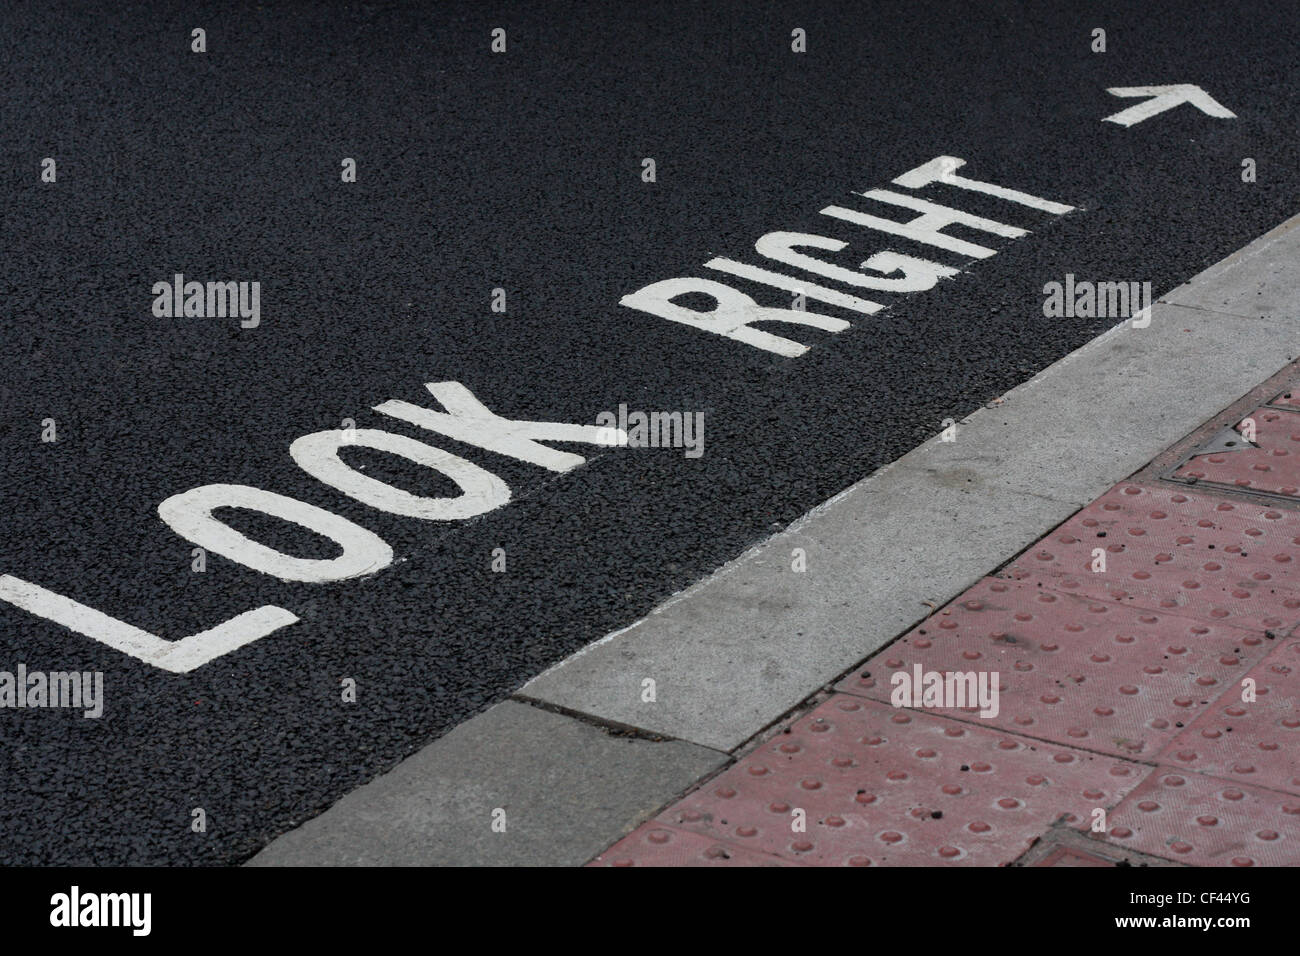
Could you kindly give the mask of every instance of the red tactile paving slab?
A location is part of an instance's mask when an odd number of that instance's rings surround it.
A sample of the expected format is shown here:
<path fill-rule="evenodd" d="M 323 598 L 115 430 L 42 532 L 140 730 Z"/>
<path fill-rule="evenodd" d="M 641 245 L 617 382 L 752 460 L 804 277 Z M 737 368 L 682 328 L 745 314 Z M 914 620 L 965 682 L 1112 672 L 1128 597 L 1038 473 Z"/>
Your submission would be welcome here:
<path fill-rule="evenodd" d="M 1300 797 L 1243 785 L 1231 781 L 1160 767 L 1135 790 L 1109 816 L 1108 843 L 1192 865 L 1209 866 L 1300 866 Z"/>
<path fill-rule="evenodd" d="M 1274 645 L 1261 633 L 1107 602 L 1091 601 L 1052 590 L 1029 578 L 1020 582 L 987 578 L 876 655 L 839 684 L 837 690 L 891 702 L 894 675 L 932 672 L 997 673 L 999 692 L 997 716 L 983 717 L 976 706 L 942 712 L 947 716 L 1038 738 L 1128 758 L 1149 760 L 1222 693 L 1235 687 L 1250 665 L 1261 661 Z"/>
<path fill-rule="evenodd" d="M 666 826 L 647 824 L 615 844 L 587 865 L 610 867 L 633 866 L 691 867 L 738 866 L 744 867 L 765 866 L 788 867 L 799 865 L 777 857 L 725 844 L 705 836 Z"/>
<path fill-rule="evenodd" d="M 1086 831 L 1058 825 L 1053 827 L 1032 847 L 1013 863 L 1017 867 L 1141 867 L 1169 868 L 1184 865 L 1159 856 L 1140 852 L 1105 841 L 1104 836 L 1092 833 L 1090 828 Z"/>
<path fill-rule="evenodd" d="M 1161 763 L 1254 785 L 1300 794 L 1300 639 L 1279 642 L 1261 664 L 1242 676 L 1255 680 L 1255 701 L 1245 702 L 1240 684 L 1227 688 L 1216 703 L 1169 744 L 1159 758 Z"/>
<path fill-rule="evenodd" d="M 1300 619 L 1300 513 L 1246 501 L 1231 501 L 1172 486 L 1148 486 L 1123 483 L 1090 504 L 1010 564 L 999 577 L 1040 577 L 1054 588 L 1100 600 L 1119 602 L 1253 629 L 1290 630 Z M 1094 549 L 1105 550 L 1106 571 L 1093 573 Z"/>
<path fill-rule="evenodd" d="M 1058 818 L 1086 827 L 1095 807 L 1112 807 L 1151 770 L 1141 765 L 1048 744 L 923 713 L 901 710 L 864 698 L 836 695 L 634 834 L 665 826 L 689 830 L 727 845 L 814 865 L 995 865 L 1011 863 Z M 641 844 L 630 838 L 617 846 L 625 858 L 636 859 Z M 796 808 L 806 813 L 806 832 L 793 830 Z"/>
<path fill-rule="evenodd" d="M 1244 419 L 1254 423 L 1255 448 L 1245 443 L 1238 449 L 1193 457 L 1173 473 L 1180 478 L 1192 478 L 1252 491 L 1260 491 L 1289 496 L 1300 496 L 1300 409 L 1292 411 L 1264 407 L 1253 412 Z M 1243 423 L 1238 423 L 1235 428 L 1241 432 Z"/>
<path fill-rule="evenodd" d="M 1293 407 L 1300 408 L 1300 391 L 1287 391 L 1270 400 L 1269 405 L 1287 407 Z"/>
<path fill-rule="evenodd" d="M 1116 863 L 1071 847 L 1058 847 L 1042 860 L 1032 864 L 1036 867 L 1114 867 Z"/>

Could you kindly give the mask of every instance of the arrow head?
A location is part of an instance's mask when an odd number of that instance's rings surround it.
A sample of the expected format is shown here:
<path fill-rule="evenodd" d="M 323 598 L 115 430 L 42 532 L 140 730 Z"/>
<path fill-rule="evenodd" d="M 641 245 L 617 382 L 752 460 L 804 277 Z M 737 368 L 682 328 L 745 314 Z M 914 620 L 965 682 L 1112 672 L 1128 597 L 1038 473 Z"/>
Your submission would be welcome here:
<path fill-rule="evenodd" d="M 1103 118 L 1104 120 L 1128 127 L 1184 103 L 1190 103 L 1209 116 L 1225 119 L 1235 118 L 1235 114 L 1224 107 L 1198 86 L 1191 84 L 1173 84 L 1175 85 L 1114 88 L 1107 89 L 1110 94 L 1121 97 L 1148 97 L 1147 101 Z"/>

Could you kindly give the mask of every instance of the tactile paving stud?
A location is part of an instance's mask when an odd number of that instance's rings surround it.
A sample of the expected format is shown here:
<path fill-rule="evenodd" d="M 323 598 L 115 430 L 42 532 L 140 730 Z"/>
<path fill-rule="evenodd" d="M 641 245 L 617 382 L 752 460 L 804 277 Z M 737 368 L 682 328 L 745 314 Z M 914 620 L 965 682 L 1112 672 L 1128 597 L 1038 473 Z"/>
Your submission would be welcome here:
<path fill-rule="evenodd" d="M 1151 768 L 935 716 L 897 708 L 864 698 L 836 695 L 645 826 L 681 828 L 730 846 L 772 854 L 796 862 L 818 865 L 1000 865 L 1012 862 L 1054 822 L 1064 819 L 1072 825 L 1087 826 L 1094 808 L 1114 806 Z"/>
<path fill-rule="evenodd" d="M 1240 677 L 1254 680 L 1254 701 L 1243 700 L 1245 688 L 1239 683 L 1228 686 L 1212 707 L 1175 738 L 1158 757 L 1161 763 L 1254 785 L 1300 794 L 1300 639 L 1279 642 L 1259 665 Z"/>
<path fill-rule="evenodd" d="M 1152 487 L 1128 483 L 1116 486 L 1016 559 L 998 576 L 1014 578 L 1032 576 L 1048 580 L 1053 588 L 1094 598 L 1255 629 L 1289 631 L 1300 619 L 1300 513 L 1249 501 L 1233 501 L 1171 486 Z M 1092 571 L 1098 559 L 1105 557 L 1105 571 Z"/>
<path fill-rule="evenodd" d="M 1161 766 L 1138 787 L 1109 816 L 1105 842 L 1194 866 L 1300 866 L 1300 797 Z"/>
<path fill-rule="evenodd" d="M 896 674 L 914 677 L 918 664 L 922 673 L 955 674 L 998 675 L 998 714 L 986 717 L 976 706 L 941 711 L 944 715 L 1072 746 L 1148 761 L 1227 689 L 1235 687 L 1250 665 L 1261 661 L 1274 645 L 1262 633 L 1055 592 L 1030 577 L 1018 582 L 987 578 L 874 656 L 838 685 L 838 690 L 890 702 Z"/>
<path fill-rule="evenodd" d="M 1300 409 L 1293 411 L 1265 407 L 1256 410 L 1245 418 L 1254 425 L 1254 448 L 1242 440 L 1241 448 L 1194 456 L 1173 472 L 1176 477 L 1213 483 L 1248 491 L 1264 492 L 1291 497 L 1300 496 Z M 1240 432 L 1243 426 L 1240 422 L 1234 427 Z"/>
<path fill-rule="evenodd" d="M 769 855 L 722 843 L 705 836 L 671 827 L 651 824 L 644 826 L 615 844 L 586 865 L 603 867 L 648 866 L 673 867 L 742 867 L 769 866 L 786 867 L 800 865 Z"/>

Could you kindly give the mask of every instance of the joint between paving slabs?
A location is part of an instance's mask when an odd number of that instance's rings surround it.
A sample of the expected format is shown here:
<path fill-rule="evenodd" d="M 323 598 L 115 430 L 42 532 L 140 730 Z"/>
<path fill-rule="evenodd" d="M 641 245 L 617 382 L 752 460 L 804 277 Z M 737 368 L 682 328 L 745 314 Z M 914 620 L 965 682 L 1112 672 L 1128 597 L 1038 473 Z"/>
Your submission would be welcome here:
<path fill-rule="evenodd" d="M 716 751 L 728 758 L 714 770 L 690 783 L 670 796 L 650 813 L 635 821 L 612 839 L 591 860 L 597 859 L 625 836 L 647 821 L 654 819 L 688 795 L 706 786 L 709 782 L 733 767 L 743 758 L 769 740 L 785 732 L 786 728 L 827 700 L 833 695 L 832 684 L 828 683 L 769 723 L 730 751 Z"/>
<path fill-rule="evenodd" d="M 722 756 L 729 756 L 724 752 L 665 734 L 657 733 L 603 718 L 521 694 L 513 694 L 509 699 L 521 704 L 559 715 L 599 730 L 608 736 L 639 740 L 654 743 L 682 742 L 712 750 Z M 613 845 L 648 820 L 653 819 L 689 793 L 697 789 L 733 765 L 735 759 L 727 759 L 711 772 L 691 782 L 681 789 L 672 791 L 652 811 L 629 822 L 615 835 L 591 859 L 595 859 L 604 853 Z"/>
<path fill-rule="evenodd" d="M 1013 868 L 1033 867 L 1040 865 L 1056 850 L 1072 851 L 1120 868 L 1174 867 L 1181 868 L 1190 868 L 1189 864 L 1111 844 L 1101 837 L 1082 832 L 1069 825 L 1064 819 L 1058 819 L 1028 846 L 1020 856 L 1004 865 Z"/>
<path fill-rule="evenodd" d="M 608 736 L 642 740 L 655 743 L 676 742 L 690 743 L 694 746 L 705 746 L 689 741 L 683 741 L 676 737 L 608 719 L 595 715 L 522 694 L 516 693 L 507 698 L 518 703 L 569 718 L 583 724 L 598 729 Z"/>

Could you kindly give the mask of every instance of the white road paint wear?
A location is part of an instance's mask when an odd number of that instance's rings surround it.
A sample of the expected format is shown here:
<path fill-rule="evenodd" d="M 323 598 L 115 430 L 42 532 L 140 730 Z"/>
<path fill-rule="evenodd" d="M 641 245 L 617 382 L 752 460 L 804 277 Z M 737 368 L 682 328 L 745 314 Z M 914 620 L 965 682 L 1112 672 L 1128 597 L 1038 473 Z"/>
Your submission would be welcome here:
<path fill-rule="evenodd" d="M 1103 122 L 1111 122 L 1128 127 L 1184 103 L 1189 103 L 1211 117 L 1226 119 L 1236 118 L 1235 114 L 1220 104 L 1199 87 L 1192 84 L 1174 84 L 1176 85 L 1117 88 L 1109 88 L 1107 92 L 1118 97 L 1151 97 L 1147 101 L 1103 118 Z"/>
<path fill-rule="evenodd" d="M 159 517 L 181 537 L 251 569 L 286 581 L 327 584 L 376 573 L 393 563 L 393 550 L 381 537 L 340 515 L 287 496 L 245 485 L 210 484 L 169 497 L 158 506 Z M 423 520 L 464 520 L 509 504 L 512 490 L 499 477 L 470 460 L 408 437 L 379 429 L 312 432 L 290 444 L 290 455 L 306 473 L 355 500 L 385 512 Z M 299 620 L 287 609 L 268 605 L 238 615 L 212 629 L 171 642 L 65 597 L 10 575 L 0 576 L 0 599 L 167 671 L 182 674 Z M 426 383 L 442 411 L 394 399 L 372 407 L 374 411 L 478 448 L 562 474 L 586 462 L 583 456 L 549 447 L 541 442 L 576 442 L 612 447 L 627 446 L 629 437 L 623 429 L 572 423 L 509 420 L 493 413 L 458 381 Z M 621 299 L 621 304 L 789 357 L 802 355 L 808 346 L 751 326 L 754 322 L 775 321 L 840 333 L 850 322 L 798 309 L 760 306 L 749 296 L 721 282 L 693 277 L 659 281 Z M 755 249 L 767 259 L 852 287 L 908 294 L 931 289 L 941 279 L 957 276 L 958 268 L 884 249 L 867 257 L 858 272 L 795 250 L 812 248 L 840 254 L 850 245 L 842 239 L 777 230 L 759 238 Z M 954 224 L 1015 240 L 1029 231 L 893 190 L 877 189 L 857 194 L 869 200 L 919 213 L 905 223 L 838 206 L 824 207 L 823 215 L 977 259 L 994 255 L 996 250 L 943 233 Z M 295 523 L 333 541 L 344 553 L 332 559 L 297 558 L 255 541 L 213 517 L 214 509 L 245 508 Z M 342 460 L 341 448 L 348 444 L 389 452 L 451 477 L 461 490 L 459 496 L 435 498 L 411 493 L 364 475 Z M 1075 208 L 1004 187 L 956 175 L 964 160 L 942 155 L 896 178 L 894 184 L 911 190 L 939 183 L 1059 215 Z M 867 315 L 881 311 L 885 305 L 798 278 L 717 256 L 706 267 Z M 672 300 L 689 292 L 704 292 L 717 302 L 713 310 L 704 313 L 675 304 Z"/>
<path fill-rule="evenodd" d="M 620 304 L 787 357 L 798 357 L 809 350 L 805 344 L 751 326 L 764 321 L 801 325 L 836 333 L 849 328 L 849 321 L 796 309 L 762 306 L 748 295 L 722 283 L 702 278 L 686 277 L 658 281 L 621 298 Z M 838 253 L 849 247 L 844 240 L 813 234 L 775 231 L 758 238 L 754 249 L 765 258 L 851 286 L 902 293 L 927 291 L 941 279 L 955 277 L 961 270 L 930 260 L 891 251 L 878 252 L 862 262 L 860 268 L 883 273 L 879 277 L 794 251 L 798 248 L 816 248 Z M 823 208 L 820 214 L 877 232 L 900 237 L 973 259 L 990 258 L 997 250 L 943 233 L 948 226 L 958 225 L 1012 240 L 1029 234 L 1027 229 L 985 218 L 915 196 L 884 189 L 875 189 L 855 194 L 867 199 L 920 213 L 907 223 L 836 205 Z M 938 183 L 984 194 L 1056 215 L 1064 215 L 1075 207 L 954 174 L 966 161 L 953 156 L 940 156 L 894 179 L 893 184 L 916 190 Z M 887 306 L 807 281 L 724 257 L 714 257 L 703 266 L 865 315 L 876 314 Z M 702 293 L 714 299 L 713 309 L 704 312 L 677 304 L 674 299 L 689 293 Z"/>

